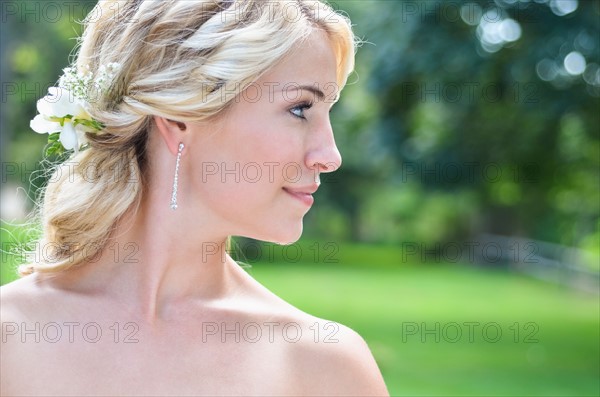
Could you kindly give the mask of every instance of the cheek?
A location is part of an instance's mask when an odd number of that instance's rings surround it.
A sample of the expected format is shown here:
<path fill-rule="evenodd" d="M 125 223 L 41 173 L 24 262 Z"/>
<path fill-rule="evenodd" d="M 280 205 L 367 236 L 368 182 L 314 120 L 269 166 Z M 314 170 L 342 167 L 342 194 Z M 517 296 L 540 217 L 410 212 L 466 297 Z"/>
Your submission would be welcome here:
<path fill-rule="evenodd" d="M 295 164 L 287 165 L 274 158 L 268 158 L 255 151 L 253 156 L 239 154 L 235 160 L 223 158 L 200 162 L 194 166 L 196 170 L 192 175 L 190 195 L 195 199 L 212 207 L 242 207 L 263 202 L 269 202 L 286 181 L 285 173 L 293 179 L 297 173 Z"/>
<path fill-rule="evenodd" d="M 265 116 L 261 121 L 254 117 L 245 119 L 241 122 L 228 125 L 227 129 L 212 140 L 199 143 L 200 150 L 193 160 L 195 193 L 219 200 L 229 203 L 236 202 L 237 204 L 250 199 L 255 202 L 263 194 L 263 200 L 270 200 L 269 196 L 273 194 L 283 186 L 302 180 L 303 159 L 302 152 L 303 144 L 300 132 L 291 130 L 285 120 Z"/>
<path fill-rule="evenodd" d="M 303 144 L 288 131 L 280 130 L 266 129 L 261 131 L 257 131 L 242 144 L 238 146 L 228 163 L 237 167 L 244 181 L 250 181 L 256 184 L 273 183 L 280 184 L 299 179 L 303 168 Z"/>

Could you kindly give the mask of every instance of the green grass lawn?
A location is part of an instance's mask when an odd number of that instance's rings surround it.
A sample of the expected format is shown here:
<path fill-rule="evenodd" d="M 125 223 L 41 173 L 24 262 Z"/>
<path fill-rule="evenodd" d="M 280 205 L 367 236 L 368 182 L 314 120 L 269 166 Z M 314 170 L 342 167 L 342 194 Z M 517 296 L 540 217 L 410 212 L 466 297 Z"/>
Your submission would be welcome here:
<path fill-rule="evenodd" d="M 249 270 L 253 276 L 274 292 L 303 310 L 320 317 L 340 322 L 358 331 L 368 342 L 379 364 L 391 395 L 436 396 L 596 396 L 600 394 L 599 302 L 597 296 L 585 295 L 524 277 L 507 271 L 483 269 L 456 265 L 420 266 L 407 265 L 393 268 L 348 267 L 310 264 L 267 264 L 257 263 Z"/>

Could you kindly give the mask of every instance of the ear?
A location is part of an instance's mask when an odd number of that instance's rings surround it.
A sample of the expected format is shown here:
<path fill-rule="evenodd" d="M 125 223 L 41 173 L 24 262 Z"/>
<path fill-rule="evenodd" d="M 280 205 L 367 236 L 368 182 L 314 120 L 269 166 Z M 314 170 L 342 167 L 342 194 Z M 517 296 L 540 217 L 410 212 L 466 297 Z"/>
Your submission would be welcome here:
<path fill-rule="evenodd" d="M 187 125 L 185 123 L 172 120 L 162 117 L 158 116 L 154 116 L 153 118 L 156 125 L 157 129 L 166 145 L 168 149 L 173 155 L 177 155 L 178 151 L 179 143 L 182 142 L 185 135 L 184 133 L 187 129 Z"/>

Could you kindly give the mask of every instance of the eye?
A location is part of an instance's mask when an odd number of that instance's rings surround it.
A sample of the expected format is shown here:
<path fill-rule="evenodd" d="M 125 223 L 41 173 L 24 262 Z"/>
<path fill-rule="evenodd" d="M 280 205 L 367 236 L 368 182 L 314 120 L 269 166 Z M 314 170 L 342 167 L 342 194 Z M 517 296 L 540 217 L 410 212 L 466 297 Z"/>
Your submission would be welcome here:
<path fill-rule="evenodd" d="M 304 115 L 304 111 L 311 108 L 314 104 L 311 102 L 306 102 L 298 105 L 290 109 L 290 111 L 295 117 L 303 119 L 307 119 Z"/>

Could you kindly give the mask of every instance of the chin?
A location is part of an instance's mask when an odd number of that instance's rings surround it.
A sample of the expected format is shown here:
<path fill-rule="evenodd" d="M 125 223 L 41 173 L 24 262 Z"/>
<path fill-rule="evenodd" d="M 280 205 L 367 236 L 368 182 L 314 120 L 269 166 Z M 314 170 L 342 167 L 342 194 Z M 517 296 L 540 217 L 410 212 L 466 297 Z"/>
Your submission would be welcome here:
<path fill-rule="evenodd" d="M 277 244 L 282 245 L 289 245 L 297 242 L 300 238 L 303 232 L 303 226 L 301 221 L 299 226 L 295 226 L 282 229 L 265 233 L 257 234 L 249 237 L 253 238 L 253 239 Z"/>

